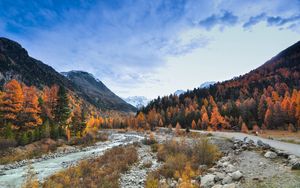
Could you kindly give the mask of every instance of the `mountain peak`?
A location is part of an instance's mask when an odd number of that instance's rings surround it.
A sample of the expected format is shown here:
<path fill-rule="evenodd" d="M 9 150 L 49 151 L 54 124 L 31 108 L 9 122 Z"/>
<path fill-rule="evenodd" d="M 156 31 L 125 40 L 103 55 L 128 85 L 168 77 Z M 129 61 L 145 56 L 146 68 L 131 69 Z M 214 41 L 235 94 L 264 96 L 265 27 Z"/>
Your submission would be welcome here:
<path fill-rule="evenodd" d="M 18 43 L 14 41 L 7 38 L 1 37 L 0 38 L 0 53 L 6 53 L 10 55 L 10 56 L 17 57 L 24 57 L 28 56 L 28 52 Z"/>

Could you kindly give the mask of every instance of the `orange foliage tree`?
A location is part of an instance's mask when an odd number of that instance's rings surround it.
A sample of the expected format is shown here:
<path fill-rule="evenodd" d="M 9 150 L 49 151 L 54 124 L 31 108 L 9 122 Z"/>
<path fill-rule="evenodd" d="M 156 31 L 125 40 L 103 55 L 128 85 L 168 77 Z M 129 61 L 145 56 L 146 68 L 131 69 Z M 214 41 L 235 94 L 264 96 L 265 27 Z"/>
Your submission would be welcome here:
<path fill-rule="evenodd" d="M 11 123 L 15 125 L 19 124 L 18 118 L 22 109 L 24 98 L 22 90 L 20 83 L 16 80 L 12 80 L 10 81 L 4 85 L 4 94 L 3 94 L 0 106 L 1 106 L 0 109 L 5 123 Z"/>

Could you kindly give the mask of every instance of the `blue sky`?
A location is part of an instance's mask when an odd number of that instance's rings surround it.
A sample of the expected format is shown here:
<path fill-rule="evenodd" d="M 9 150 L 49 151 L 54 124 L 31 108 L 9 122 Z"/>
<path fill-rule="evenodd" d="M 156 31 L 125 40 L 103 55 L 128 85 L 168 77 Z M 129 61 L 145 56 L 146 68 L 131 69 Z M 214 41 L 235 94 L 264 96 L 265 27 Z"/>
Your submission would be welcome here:
<path fill-rule="evenodd" d="M 28 50 L 30 55 L 50 65 L 59 71 L 82 70 L 90 72 L 105 83 L 109 88 L 122 97 L 141 95 L 151 98 L 171 93 L 178 89 L 192 89 L 207 81 L 222 81 L 245 73 L 259 66 L 282 50 L 300 39 L 300 0 L 276 0 L 270 1 L 260 0 L 224 0 L 206 1 L 196 0 L 192 1 L 184 0 L 95 0 L 48 0 L 42 1 L 0 0 L 0 35 L 18 41 Z"/>

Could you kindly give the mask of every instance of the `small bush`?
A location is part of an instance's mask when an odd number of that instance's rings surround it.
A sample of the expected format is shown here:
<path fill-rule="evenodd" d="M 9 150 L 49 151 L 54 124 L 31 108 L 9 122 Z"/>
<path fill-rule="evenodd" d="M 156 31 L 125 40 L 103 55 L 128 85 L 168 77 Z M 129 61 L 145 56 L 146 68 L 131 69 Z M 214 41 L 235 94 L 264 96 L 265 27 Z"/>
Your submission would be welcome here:
<path fill-rule="evenodd" d="M 157 156 L 158 160 L 166 162 L 156 171 L 160 175 L 166 178 L 173 178 L 177 179 L 181 178 L 183 181 L 181 187 L 194 187 L 194 185 L 190 184 L 190 180 L 195 177 L 198 173 L 202 173 L 198 169 L 199 165 L 203 165 L 212 166 L 215 161 L 220 157 L 220 153 L 216 146 L 212 144 L 206 138 L 202 138 L 192 142 L 184 140 L 179 141 L 171 140 L 165 142 L 165 143 L 158 145 L 158 149 Z M 159 181 L 159 176 L 154 178 L 149 176 L 149 185 L 155 183 L 157 177 Z"/>
<path fill-rule="evenodd" d="M 77 166 L 71 167 L 63 171 L 57 173 L 49 177 L 43 184 L 43 188 L 64 187 L 92 187 L 111 188 L 115 188 L 119 187 L 119 182 L 120 174 L 124 172 L 130 168 L 128 167 L 138 160 L 138 156 L 137 152 L 135 148 L 131 146 L 126 147 L 117 147 L 107 151 L 101 156 L 97 158 L 80 162 Z"/>
<path fill-rule="evenodd" d="M 14 139 L 0 139 L 0 150 L 4 150 L 9 148 L 10 147 L 14 147 L 18 144 L 17 143 Z"/>
<path fill-rule="evenodd" d="M 159 179 L 152 174 L 154 173 L 150 173 L 147 177 L 145 185 L 146 188 L 158 188 L 159 186 Z"/>
<path fill-rule="evenodd" d="M 152 145 L 157 143 L 157 141 L 156 141 L 153 133 L 150 133 L 149 138 L 147 136 L 143 141 L 142 140 L 143 144 L 148 145 Z"/>
<path fill-rule="evenodd" d="M 143 165 L 144 168 L 150 168 L 152 165 L 152 161 L 148 160 L 144 162 Z"/>

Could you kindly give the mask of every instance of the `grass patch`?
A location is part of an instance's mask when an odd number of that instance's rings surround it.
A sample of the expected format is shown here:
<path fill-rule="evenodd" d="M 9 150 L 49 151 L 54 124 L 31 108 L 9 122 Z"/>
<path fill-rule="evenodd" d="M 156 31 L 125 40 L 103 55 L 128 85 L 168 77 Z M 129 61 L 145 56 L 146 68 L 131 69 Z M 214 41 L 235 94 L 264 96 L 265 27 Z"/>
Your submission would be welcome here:
<path fill-rule="evenodd" d="M 42 156 L 42 155 L 50 152 L 54 152 L 57 148 L 57 147 L 61 146 L 61 143 L 55 142 L 54 140 L 50 139 L 44 139 L 27 145 L 23 147 L 13 148 L 9 148 L 0 152 L 0 164 L 2 165 L 7 164 L 26 159 L 38 158 Z"/>
<path fill-rule="evenodd" d="M 195 178 L 198 175 L 202 173 L 200 170 L 198 170 L 199 165 L 203 165 L 212 166 L 215 161 L 220 157 L 220 153 L 216 146 L 212 144 L 210 144 L 206 138 L 202 138 L 191 142 L 185 140 L 177 141 L 173 140 L 167 141 L 163 144 L 158 145 L 158 150 L 157 154 L 158 160 L 165 162 L 158 170 L 149 174 L 147 178 L 146 185 L 147 188 L 152 187 L 157 187 L 160 177 L 161 176 L 167 179 L 167 178 L 182 179 L 181 186 L 188 187 L 195 187 L 196 185 L 191 185 L 191 180 Z"/>
<path fill-rule="evenodd" d="M 119 187 L 118 181 L 120 174 L 128 170 L 130 166 L 138 160 L 138 155 L 136 149 L 132 146 L 127 146 L 125 147 L 117 147 L 107 151 L 101 156 L 97 158 L 83 161 L 78 164 L 77 166 L 69 168 L 63 171 L 57 173 L 47 178 L 43 185 L 44 188 L 65 187 L 92 187 L 111 188 L 115 188 Z"/>

